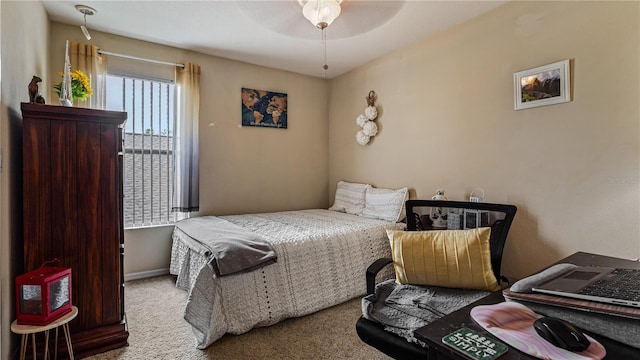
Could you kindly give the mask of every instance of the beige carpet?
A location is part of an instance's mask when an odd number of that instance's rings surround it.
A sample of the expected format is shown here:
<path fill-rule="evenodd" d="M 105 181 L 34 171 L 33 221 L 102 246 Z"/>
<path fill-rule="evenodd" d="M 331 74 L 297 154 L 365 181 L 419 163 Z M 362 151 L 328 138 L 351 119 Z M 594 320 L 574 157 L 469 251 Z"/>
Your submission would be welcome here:
<path fill-rule="evenodd" d="M 346 303 L 304 317 L 286 320 L 270 327 L 256 328 L 242 335 L 226 335 L 205 350 L 197 350 L 190 328 L 183 318 L 183 309 L 186 299 L 186 293 L 174 286 L 174 276 L 163 276 L 154 278 L 127 282 L 125 289 L 125 301 L 129 334 L 129 346 L 87 358 L 96 360 L 119 359 L 291 359 L 390 359 L 384 355 L 360 341 L 355 331 L 355 323 L 360 314 L 360 299 L 355 299 Z"/>

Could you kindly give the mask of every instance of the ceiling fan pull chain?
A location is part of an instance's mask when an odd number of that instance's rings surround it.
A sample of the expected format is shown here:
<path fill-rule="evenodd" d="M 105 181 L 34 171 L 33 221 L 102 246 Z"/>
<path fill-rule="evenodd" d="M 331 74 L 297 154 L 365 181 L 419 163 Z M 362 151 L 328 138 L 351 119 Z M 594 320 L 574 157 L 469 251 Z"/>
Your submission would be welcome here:
<path fill-rule="evenodd" d="M 325 28 L 323 28 L 322 31 L 322 39 L 324 50 L 324 63 L 323 68 L 325 73 L 324 74 L 325 78 L 326 77 L 326 73 L 329 67 L 327 63 L 327 52 L 326 37 Z"/>

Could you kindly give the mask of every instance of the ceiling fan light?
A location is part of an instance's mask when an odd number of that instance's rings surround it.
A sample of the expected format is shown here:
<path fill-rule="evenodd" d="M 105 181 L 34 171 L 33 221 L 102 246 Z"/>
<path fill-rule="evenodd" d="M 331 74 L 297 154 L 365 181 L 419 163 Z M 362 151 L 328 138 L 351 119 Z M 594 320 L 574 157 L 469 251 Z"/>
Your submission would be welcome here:
<path fill-rule="evenodd" d="M 330 25 L 341 13 L 340 1 L 336 0 L 308 0 L 303 6 L 303 16 L 315 26 L 320 28 L 324 28 Z"/>
<path fill-rule="evenodd" d="M 85 25 L 81 25 L 80 27 L 83 33 L 87 40 L 91 40 L 91 36 L 87 29 Z"/>
<path fill-rule="evenodd" d="M 87 40 L 91 40 L 91 36 L 86 26 L 86 17 L 87 15 L 91 16 L 97 13 L 98 12 L 94 9 L 88 6 L 84 5 L 76 5 L 75 7 L 77 11 L 78 11 L 83 14 L 84 20 L 84 24 L 80 26 L 81 29 L 83 33 Z"/>

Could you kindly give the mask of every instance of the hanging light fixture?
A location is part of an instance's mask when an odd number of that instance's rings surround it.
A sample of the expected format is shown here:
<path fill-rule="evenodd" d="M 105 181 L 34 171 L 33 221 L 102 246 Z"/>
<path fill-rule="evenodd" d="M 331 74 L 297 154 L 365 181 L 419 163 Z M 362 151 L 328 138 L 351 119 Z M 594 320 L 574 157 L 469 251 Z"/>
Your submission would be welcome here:
<path fill-rule="evenodd" d="M 299 2 L 303 7 L 303 16 L 315 26 L 321 29 L 328 27 L 340 14 L 341 10 L 340 4 L 343 0 L 299 0 Z"/>
<path fill-rule="evenodd" d="M 324 63 L 323 68 L 325 72 L 325 78 L 328 68 L 326 52 L 326 38 L 325 29 L 340 15 L 341 11 L 340 4 L 343 0 L 298 0 L 299 4 L 303 7 L 302 11 L 305 18 L 322 31 L 322 39 L 324 50 Z"/>
<path fill-rule="evenodd" d="M 87 40 L 91 40 L 91 36 L 86 26 L 86 17 L 87 15 L 91 16 L 98 12 L 94 9 L 88 6 L 84 5 L 76 5 L 75 7 L 78 11 L 84 15 L 84 24 L 80 26 L 81 29 L 83 33 Z"/>

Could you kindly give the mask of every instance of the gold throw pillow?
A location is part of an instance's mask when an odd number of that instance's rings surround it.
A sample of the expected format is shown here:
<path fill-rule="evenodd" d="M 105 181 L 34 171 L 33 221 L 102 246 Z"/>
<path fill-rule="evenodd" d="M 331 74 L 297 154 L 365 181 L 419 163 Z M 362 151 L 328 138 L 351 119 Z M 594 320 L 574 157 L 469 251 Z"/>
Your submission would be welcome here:
<path fill-rule="evenodd" d="M 403 231 L 397 230 L 387 230 L 391 246 L 393 261 L 397 282 L 401 284 L 426 285 L 454 288 L 474 289 L 492 291 L 501 290 L 491 267 L 490 240 L 491 227 L 484 227 L 468 230 Z"/>

